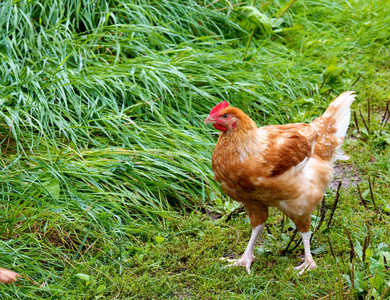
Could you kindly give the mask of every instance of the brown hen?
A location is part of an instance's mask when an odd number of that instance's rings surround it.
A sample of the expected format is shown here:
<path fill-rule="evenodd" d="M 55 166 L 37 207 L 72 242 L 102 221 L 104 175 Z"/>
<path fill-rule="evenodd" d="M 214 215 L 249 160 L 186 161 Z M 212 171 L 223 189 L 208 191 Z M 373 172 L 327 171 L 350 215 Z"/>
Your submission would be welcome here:
<path fill-rule="evenodd" d="M 265 223 L 268 217 L 268 207 L 273 206 L 279 209 L 294 222 L 302 237 L 304 247 L 305 257 L 302 264 L 295 268 L 301 274 L 307 269 L 312 269 L 316 267 L 310 251 L 310 225 L 312 212 L 321 201 L 326 187 L 332 178 L 333 168 L 333 162 L 337 159 L 347 159 L 341 148 L 350 120 L 350 107 L 355 97 L 354 92 L 348 91 L 338 96 L 321 117 L 308 124 L 301 123 L 282 125 L 271 125 L 258 128 L 255 122 L 241 110 L 231 106 L 226 102 L 222 102 L 213 108 L 204 123 L 212 123 L 214 127 L 222 132 L 219 138 L 212 156 L 212 165 L 216 180 L 221 183 L 221 187 L 227 195 L 237 201 L 242 202 L 249 217 L 252 229 L 252 234 L 248 245 L 240 260 L 229 260 L 231 266 L 245 266 L 248 272 L 254 259 L 253 250 L 259 235 L 264 231 Z"/>

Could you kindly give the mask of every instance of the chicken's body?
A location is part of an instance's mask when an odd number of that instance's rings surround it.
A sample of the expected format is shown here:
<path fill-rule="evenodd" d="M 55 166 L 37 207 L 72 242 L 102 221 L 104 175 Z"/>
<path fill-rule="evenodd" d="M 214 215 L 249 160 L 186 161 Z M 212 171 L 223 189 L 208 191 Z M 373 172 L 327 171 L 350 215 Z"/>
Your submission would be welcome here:
<path fill-rule="evenodd" d="M 326 187 L 332 178 L 334 159 L 345 159 L 341 149 L 343 138 L 348 128 L 350 117 L 350 107 L 355 97 L 352 92 L 345 92 L 334 101 L 323 115 L 309 124 L 270 125 L 258 128 L 254 121 L 238 108 L 228 106 L 227 102 L 221 103 L 214 108 L 204 123 L 213 123 L 214 127 L 222 131 L 212 157 L 212 165 L 216 180 L 220 182 L 222 188 L 226 194 L 235 200 L 242 202 L 249 216 L 252 228 L 252 237 L 244 254 L 239 260 L 234 261 L 233 265 L 244 265 L 250 273 L 250 266 L 254 258 L 253 249 L 259 235 L 264 229 L 265 222 L 268 216 L 268 207 L 273 206 L 278 208 L 295 223 L 303 238 L 305 250 L 305 262 L 297 268 L 302 272 L 307 268 L 314 268 L 315 264 L 310 253 L 310 228 L 311 214 L 315 208 L 321 201 Z"/>

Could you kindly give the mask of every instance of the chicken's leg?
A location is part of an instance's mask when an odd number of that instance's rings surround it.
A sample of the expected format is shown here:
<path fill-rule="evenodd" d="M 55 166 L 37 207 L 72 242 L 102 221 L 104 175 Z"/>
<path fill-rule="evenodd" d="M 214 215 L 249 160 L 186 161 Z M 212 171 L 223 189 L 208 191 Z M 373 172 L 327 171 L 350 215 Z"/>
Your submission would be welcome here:
<path fill-rule="evenodd" d="M 251 273 L 250 269 L 251 265 L 255 258 L 254 254 L 253 256 L 253 251 L 257 241 L 260 234 L 263 233 L 265 227 L 265 223 L 262 224 L 257 226 L 253 228 L 252 227 L 252 232 L 250 240 L 245 251 L 240 259 L 226 259 L 229 263 L 230 261 L 232 263 L 228 265 L 225 267 L 236 266 L 244 266 L 249 274 Z M 225 260 L 225 258 L 221 259 Z"/>
<path fill-rule="evenodd" d="M 303 274 L 305 270 L 308 270 L 316 268 L 316 265 L 312 257 L 310 249 L 310 239 L 311 235 L 310 231 L 302 233 L 301 231 L 300 234 L 301 234 L 304 246 L 305 258 L 304 257 L 303 262 L 304 263 L 299 266 L 294 268 L 296 270 L 300 270 L 299 275 Z"/>

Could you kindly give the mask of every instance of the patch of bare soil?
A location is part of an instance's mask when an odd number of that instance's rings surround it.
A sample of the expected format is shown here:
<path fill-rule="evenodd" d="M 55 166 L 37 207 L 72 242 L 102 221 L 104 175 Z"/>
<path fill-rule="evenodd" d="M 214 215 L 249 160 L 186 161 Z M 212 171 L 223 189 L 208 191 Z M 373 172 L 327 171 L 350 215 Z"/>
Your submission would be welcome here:
<path fill-rule="evenodd" d="M 352 165 L 345 161 L 343 162 L 336 162 L 334 168 L 334 173 L 333 180 L 329 185 L 330 189 L 336 190 L 339 182 L 341 181 L 344 188 L 347 188 L 351 186 L 356 186 L 356 183 L 360 183 L 361 179 L 361 177 L 358 170 L 353 167 Z"/>

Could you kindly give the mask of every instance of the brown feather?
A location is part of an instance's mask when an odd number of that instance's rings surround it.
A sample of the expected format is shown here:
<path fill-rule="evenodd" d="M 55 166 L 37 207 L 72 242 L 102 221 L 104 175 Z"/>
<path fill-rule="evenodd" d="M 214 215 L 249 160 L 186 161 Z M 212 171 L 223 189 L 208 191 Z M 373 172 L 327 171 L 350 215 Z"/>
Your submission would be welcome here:
<path fill-rule="evenodd" d="M 280 175 L 292 167 L 297 165 L 311 155 L 311 147 L 309 141 L 297 131 L 290 129 L 286 126 L 284 129 L 282 126 L 268 126 L 261 128 L 267 131 L 269 135 L 270 143 L 266 153 L 265 153 L 264 157 L 268 164 L 272 164 L 272 169 L 270 177 Z"/>
<path fill-rule="evenodd" d="M 317 135 L 315 139 L 315 144 L 314 153 L 323 159 L 329 161 L 338 145 L 338 139 L 334 135 L 337 130 L 334 126 L 336 122 L 335 118 L 329 117 L 319 117 L 310 124 L 316 127 L 317 131 Z"/>

